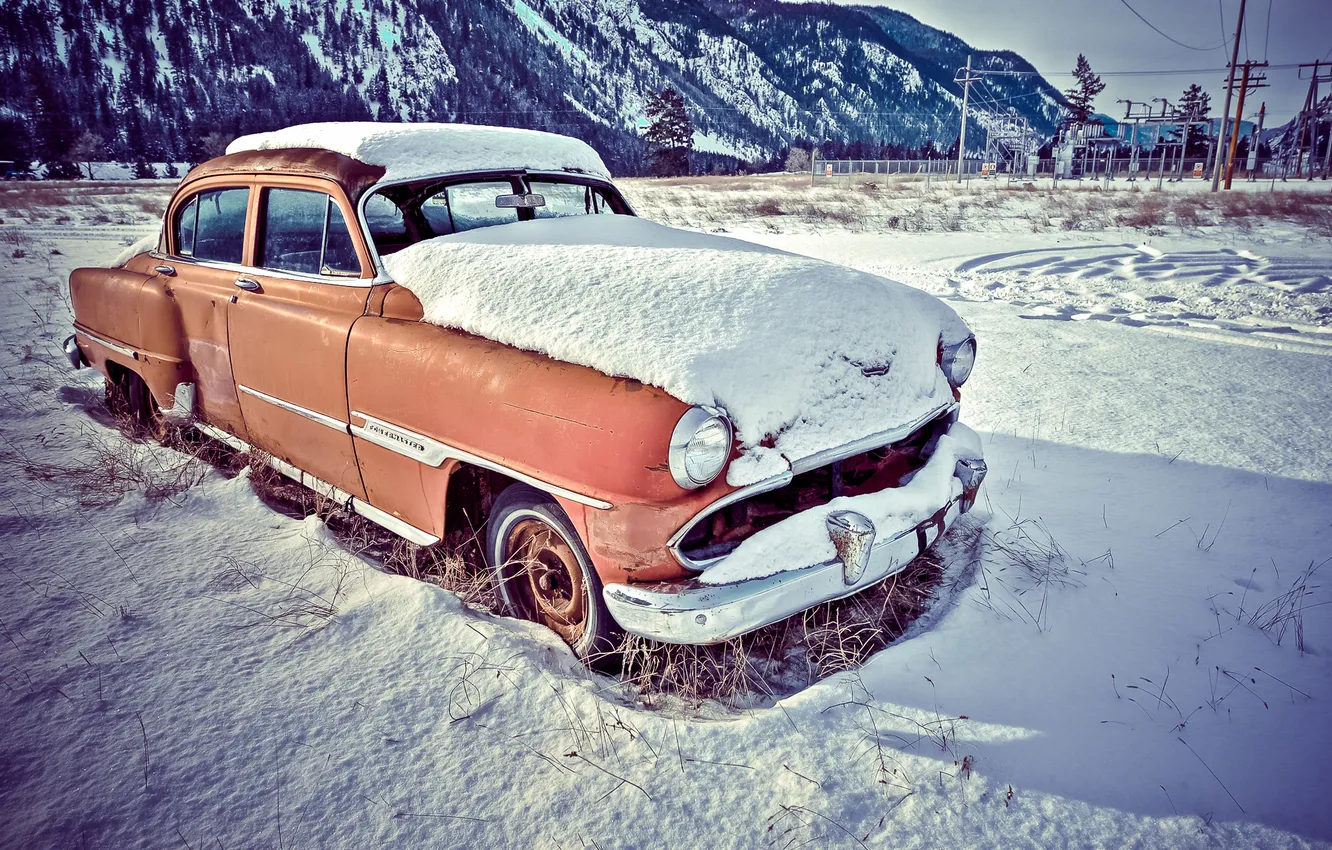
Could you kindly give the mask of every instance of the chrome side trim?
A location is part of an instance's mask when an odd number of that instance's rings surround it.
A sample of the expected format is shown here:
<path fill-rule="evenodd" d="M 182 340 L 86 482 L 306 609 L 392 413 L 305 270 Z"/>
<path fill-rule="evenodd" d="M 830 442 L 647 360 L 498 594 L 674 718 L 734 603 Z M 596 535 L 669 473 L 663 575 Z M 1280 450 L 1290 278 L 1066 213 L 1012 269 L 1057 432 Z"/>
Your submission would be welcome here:
<path fill-rule="evenodd" d="M 280 459 L 269 455 L 268 464 L 282 474 L 335 502 L 342 508 L 351 510 L 386 529 L 414 543 L 425 546 L 432 545 L 439 542 L 439 538 L 400 519 Z M 249 444 L 230 434 L 206 423 L 197 422 L 193 425 L 200 432 L 229 446 L 238 452 L 247 453 L 253 450 Z"/>
<path fill-rule="evenodd" d="M 264 393 L 244 385 L 238 385 L 238 389 L 242 392 L 260 399 L 270 404 L 293 413 L 330 428 L 344 433 L 348 433 L 348 423 L 340 420 Z"/>
<path fill-rule="evenodd" d="M 604 510 L 612 507 L 611 503 L 554 485 L 509 467 L 358 411 L 351 411 L 351 418 L 365 420 L 365 425 L 350 425 L 352 434 L 382 447 L 431 466 L 440 466 L 445 460 L 455 459 L 497 472 L 547 492 L 590 507 Z"/>
<path fill-rule="evenodd" d="M 375 507 L 366 501 L 352 497 L 351 507 L 357 514 L 410 541 L 419 545 L 428 546 L 438 543 L 440 539 L 435 536 Z"/>
<path fill-rule="evenodd" d="M 76 327 L 76 333 L 81 333 L 93 340 L 118 353 L 136 360 L 140 358 L 137 351 L 105 338 L 88 330 Z"/>
<path fill-rule="evenodd" d="M 437 467 L 450 457 L 449 447 L 432 438 L 357 411 L 351 411 L 352 419 L 364 419 L 364 425 L 351 424 L 350 430 L 352 434 L 382 447 L 416 460 L 429 466 Z"/>
<path fill-rule="evenodd" d="M 789 485 L 795 475 L 896 442 L 909 436 L 927 423 L 960 409 L 960 404 L 950 400 L 910 423 L 877 433 L 837 448 L 826 450 L 793 462 L 789 471 L 739 489 L 708 505 L 682 525 L 667 541 L 668 549 L 680 564 L 689 569 L 702 570 L 725 557 L 721 556 L 695 561 L 684 555 L 679 549 L 679 545 L 692 529 L 718 511 L 746 498 Z"/>

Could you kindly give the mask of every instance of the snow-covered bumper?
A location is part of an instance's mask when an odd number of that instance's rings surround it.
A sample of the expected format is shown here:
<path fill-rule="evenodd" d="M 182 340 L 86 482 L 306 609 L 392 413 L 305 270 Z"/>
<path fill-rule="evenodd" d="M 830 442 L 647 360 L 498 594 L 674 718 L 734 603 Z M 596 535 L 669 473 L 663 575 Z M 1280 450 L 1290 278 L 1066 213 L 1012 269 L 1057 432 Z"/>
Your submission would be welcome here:
<path fill-rule="evenodd" d="M 940 442 L 932 456 L 907 484 L 891 490 L 838 499 L 796 515 L 760 533 L 725 558 L 709 566 L 702 576 L 680 581 L 645 584 L 607 584 L 603 596 L 614 619 L 628 632 L 668 643 L 706 644 L 722 641 L 778 621 L 817 604 L 855 594 L 900 571 L 937 540 L 960 515 L 970 509 L 986 472 L 978 436 L 964 424 L 954 423 Z M 789 551 L 796 564 L 782 566 Z"/>

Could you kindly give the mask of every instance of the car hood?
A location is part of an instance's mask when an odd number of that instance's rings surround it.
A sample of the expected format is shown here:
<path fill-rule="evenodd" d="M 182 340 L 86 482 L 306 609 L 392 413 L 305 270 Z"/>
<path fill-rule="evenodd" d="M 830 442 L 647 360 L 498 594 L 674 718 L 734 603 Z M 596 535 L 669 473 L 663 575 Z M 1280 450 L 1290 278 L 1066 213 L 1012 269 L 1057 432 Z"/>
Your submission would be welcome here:
<path fill-rule="evenodd" d="M 415 294 L 423 306 L 424 320 L 661 388 L 685 403 L 723 407 L 733 421 L 740 448 L 726 475 L 728 484 L 739 487 L 784 472 L 795 461 L 921 418 L 951 401 L 951 389 L 937 365 L 938 345 L 963 341 L 970 332 L 950 307 L 924 292 L 867 273 L 734 239 L 670 228 L 632 216 L 582 216 L 497 226 L 423 241 L 383 259 L 394 280 Z"/>

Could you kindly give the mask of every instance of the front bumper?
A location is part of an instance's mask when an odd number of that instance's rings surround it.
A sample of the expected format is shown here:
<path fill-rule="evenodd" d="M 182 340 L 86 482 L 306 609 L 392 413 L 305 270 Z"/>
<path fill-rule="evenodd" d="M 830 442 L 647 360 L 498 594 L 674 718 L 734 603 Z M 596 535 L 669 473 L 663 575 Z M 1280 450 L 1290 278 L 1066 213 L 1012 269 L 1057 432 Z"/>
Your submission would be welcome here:
<path fill-rule="evenodd" d="M 807 566 L 785 569 L 770 575 L 720 584 L 706 583 L 697 578 L 650 584 L 607 584 L 602 595 L 613 618 L 628 632 L 667 643 L 692 644 L 717 643 L 783 619 L 815 605 L 859 593 L 902 570 L 941 536 L 954 521 L 971 507 L 986 472 L 977 437 L 966 425 L 952 425 L 950 451 L 938 450 L 913 481 L 898 489 L 905 497 L 910 488 L 928 486 L 926 471 L 933 465 L 953 464 L 952 475 L 947 484 L 948 496 L 931 503 L 932 512 L 921 522 L 888 516 L 875 523 L 855 511 L 857 504 L 880 494 L 867 494 L 805 512 L 844 513 L 836 508 L 850 508 L 858 520 L 868 522 L 873 535 L 867 562 L 845 564 L 842 556 Z M 776 530 L 792 520 L 794 516 L 772 528 Z M 726 558 L 708 567 L 715 570 Z"/>

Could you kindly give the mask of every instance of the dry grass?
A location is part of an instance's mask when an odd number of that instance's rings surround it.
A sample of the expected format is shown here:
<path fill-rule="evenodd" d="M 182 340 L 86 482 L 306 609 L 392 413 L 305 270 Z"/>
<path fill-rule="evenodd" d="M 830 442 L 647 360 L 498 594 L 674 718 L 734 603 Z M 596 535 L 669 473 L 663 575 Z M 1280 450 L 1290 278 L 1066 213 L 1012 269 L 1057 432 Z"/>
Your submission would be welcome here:
<path fill-rule="evenodd" d="M 855 596 L 818 605 L 777 623 L 715 646 L 666 645 L 630 635 L 612 655 L 623 681 L 632 686 L 642 703 L 652 705 L 665 694 L 692 704 L 711 699 L 733 705 L 758 698 L 790 694 L 828 676 L 859 668 L 868 658 L 901 637 L 929 607 L 944 574 L 943 557 L 932 550 L 910 563 L 902 572 Z M 975 529 L 960 527 L 950 534 L 976 534 Z"/>
<path fill-rule="evenodd" d="M 742 637 L 709 647 L 664 644 L 629 635 L 615 651 L 592 661 L 598 670 L 614 670 L 646 706 L 666 695 L 694 704 L 711 699 L 732 705 L 796 691 L 820 679 L 856 667 L 901 636 L 929 606 L 943 574 L 942 559 L 931 550 L 890 579 L 856 596 L 823 604 Z M 232 456 L 229 468 L 249 467 L 251 484 L 266 505 L 295 518 L 318 514 L 342 546 L 392 572 L 437 585 L 458 595 L 464 603 L 492 613 L 500 611 L 497 589 L 477 543 L 484 529 L 458 532 L 443 544 L 421 548 L 334 504 L 274 471 L 264 455 Z M 976 529 L 961 529 L 956 533 L 977 534 Z"/>
<path fill-rule="evenodd" d="M 1328 563 L 1331 559 L 1320 562 L 1312 562 L 1297 577 L 1287 591 L 1272 598 L 1257 608 L 1249 618 L 1249 624 L 1264 632 L 1278 647 L 1288 635 L 1293 633 L 1298 651 L 1303 655 L 1306 651 L 1304 632 L 1304 615 L 1306 610 L 1327 605 L 1328 601 L 1312 601 L 1322 586 L 1312 583 L 1319 569 Z M 1242 603 L 1239 613 L 1243 613 Z"/>
<path fill-rule="evenodd" d="M 64 464 L 49 464 L 26 460 L 22 468 L 30 478 L 55 485 L 62 491 L 72 494 L 81 507 L 106 507 L 117 503 L 130 492 L 140 492 L 150 502 L 172 501 L 202 481 L 210 466 L 225 465 L 225 457 L 212 442 L 199 440 L 174 428 L 151 433 L 130 416 L 115 416 L 104 404 L 88 412 L 97 418 L 113 418 L 122 434 L 84 426 L 78 435 L 78 445 L 69 452 L 77 460 Z M 170 452 L 160 451 L 157 440 L 174 450 Z"/>
<path fill-rule="evenodd" d="M 1127 227 L 1155 232 L 1166 226 L 1190 229 L 1226 222 L 1245 232 L 1265 222 L 1280 221 L 1306 227 L 1315 235 L 1332 235 L 1332 195 L 1304 190 L 1252 191 L 1246 189 L 1215 195 L 1186 188 L 1162 190 L 1139 182 L 1126 189 L 1105 190 L 1098 184 L 1061 183 L 1057 189 L 1027 183 L 979 182 L 962 187 L 936 180 L 926 182 L 920 176 L 872 175 L 856 182 L 812 185 L 808 175 L 763 175 L 745 177 L 697 177 L 656 180 L 634 179 L 619 181 L 641 215 L 674 225 L 721 232 L 733 226 L 797 232 L 831 227 L 859 232 L 1046 231 L 1055 228 L 1071 232 Z"/>
<path fill-rule="evenodd" d="M 21 220 L 31 223 L 60 224 L 140 224 L 159 220 L 175 186 L 167 182 L 85 181 L 26 182 L 0 186 L 0 218 Z"/>

